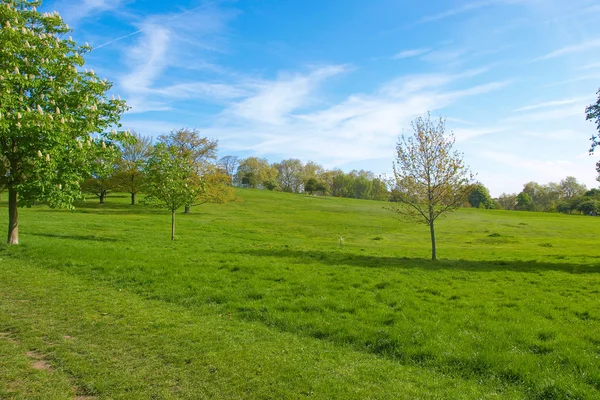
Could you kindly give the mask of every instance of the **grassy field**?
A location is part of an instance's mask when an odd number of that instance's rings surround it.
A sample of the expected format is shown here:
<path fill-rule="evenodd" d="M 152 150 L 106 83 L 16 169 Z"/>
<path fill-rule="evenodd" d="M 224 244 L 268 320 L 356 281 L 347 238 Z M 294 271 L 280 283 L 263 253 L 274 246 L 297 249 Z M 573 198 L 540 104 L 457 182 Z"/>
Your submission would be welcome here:
<path fill-rule="evenodd" d="M 224 205 L 203 205 L 177 217 L 177 241 L 170 242 L 170 213 L 129 204 L 126 196 L 109 197 L 103 207 L 91 199 L 74 212 L 51 210 L 43 206 L 20 211 L 21 246 L 0 249 L 0 398 L 30 399 L 297 398 L 433 398 L 600 399 L 600 218 L 551 214 L 468 209 L 458 211 L 437 223 L 439 262 L 430 262 L 428 227 L 397 221 L 381 202 L 316 197 L 238 189 L 238 201 Z M 0 203 L 0 219 L 6 226 L 6 203 Z"/>

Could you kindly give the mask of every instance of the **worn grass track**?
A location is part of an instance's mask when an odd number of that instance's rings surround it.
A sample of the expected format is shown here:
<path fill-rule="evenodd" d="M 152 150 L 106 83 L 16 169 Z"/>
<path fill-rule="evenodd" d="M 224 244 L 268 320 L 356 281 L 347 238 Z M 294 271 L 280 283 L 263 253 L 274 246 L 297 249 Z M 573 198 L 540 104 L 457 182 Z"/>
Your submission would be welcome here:
<path fill-rule="evenodd" d="M 19 359 L 0 395 L 30 399 L 22 393 L 36 393 L 36 383 L 56 375 L 56 388 L 100 398 L 180 398 L 296 398 L 310 395 L 319 398 L 597 398 L 600 394 L 600 285 L 599 218 L 472 209 L 461 210 L 437 224 L 440 262 L 428 262 L 428 229 L 396 221 L 383 203 L 244 190 L 237 191 L 239 201 L 222 206 L 204 205 L 189 215 L 178 214 L 178 241 L 169 242 L 169 215 L 159 210 L 127 206 L 127 197 L 111 197 L 103 207 L 89 201 L 73 212 L 50 210 L 42 206 L 22 211 L 20 247 L 0 249 L 0 288 L 1 298 L 0 354 Z M 31 369 L 25 350 L 48 354 L 51 371 Z M 159 335 L 150 328 L 155 318 L 159 322 Z M 82 355 L 70 357 L 76 342 Z M 77 341 L 61 339 L 61 335 L 80 337 Z M 129 354 L 113 361 L 114 354 Z"/>

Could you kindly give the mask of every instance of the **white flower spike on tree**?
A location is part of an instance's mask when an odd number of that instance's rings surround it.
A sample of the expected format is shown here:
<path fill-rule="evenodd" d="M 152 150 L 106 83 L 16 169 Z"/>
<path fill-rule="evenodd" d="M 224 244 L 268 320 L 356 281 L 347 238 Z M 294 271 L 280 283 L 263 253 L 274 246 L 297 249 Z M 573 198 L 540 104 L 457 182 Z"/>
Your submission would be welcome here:
<path fill-rule="evenodd" d="M 41 14 L 36 9 L 42 1 L 14 0 L 3 0 L 0 5 L 0 46 L 0 151 L 5 162 L 0 165 L 0 184 L 5 186 L 9 193 L 9 217 L 8 244 L 18 244 L 18 207 L 31 206 L 35 200 L 45 202 L 52 207 L 72 208 L 75 201 L 82 198 L 79 182 L 106 167 L 99 160 L 111 161 L 117 154 L 116 146 L 108 145 L 129 140 L 123 132 L 110 132 L 111 127 L 120 127 L 119 120 L 127 105 L 122 100 L 106 100 L 106 92 L 112 86 L 91 72 L 86 73 L 77 70 L 84 65 L 83 55 L 92 49 L 88 46 L 81 46 L 63 37 L 71 31 L 57 13 Z M 79 148 L 78 142 L 86 139 L 90 133 L 95 134 L 87 147 Z M 40 153 L 47 154 L 49 158 L 39 158 Z M 61 117 L 52 118 L 60 113 Z"/>

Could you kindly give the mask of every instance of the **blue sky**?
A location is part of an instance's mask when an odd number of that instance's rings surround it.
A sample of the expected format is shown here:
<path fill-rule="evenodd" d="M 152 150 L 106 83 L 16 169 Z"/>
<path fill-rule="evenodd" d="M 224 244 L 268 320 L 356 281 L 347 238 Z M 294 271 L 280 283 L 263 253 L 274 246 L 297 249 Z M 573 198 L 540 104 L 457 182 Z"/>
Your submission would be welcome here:
<path fill-rule="evenodd" d="M 94 47 L 85 65 L 115 83 L 113 92 L 127 100 L 132 109 L 122 118 L 123 126 L 153 137 L 183 127 L 199 128 L 208 137 L 219 139 L 219 155 L 258 156 L 273 162 L 286 158 L 317 161 L 328 168 L 363 169 L 390 174 L 398 135 L 412 133 L 410 121 L 426 112 L 447 117 L 447 128 L 456 134 L 456 147 L 495 197 L 504 192 L 519 192 L 527 181 L 556 182 L 571 174 L 590 187 L 598 187 L 594 165 L 599 157 L 586 154 L 595 125 L 585 120 L 584 107 L 596 101 L 600 80 L 600 4 L 595 0 L 434 0 L 423 2 L 404 0 L 267 0 L 213 1 L 181 0 L 46 0 L 44 10 L 57 10 L 74 30 L 73 37 Z"/>

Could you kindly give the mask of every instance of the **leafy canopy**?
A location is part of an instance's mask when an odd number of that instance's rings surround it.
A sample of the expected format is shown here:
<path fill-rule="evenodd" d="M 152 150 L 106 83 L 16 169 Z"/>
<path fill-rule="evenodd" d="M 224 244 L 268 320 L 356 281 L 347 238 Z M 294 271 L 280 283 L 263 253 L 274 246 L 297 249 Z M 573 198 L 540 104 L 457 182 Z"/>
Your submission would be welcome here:
<path fill-rule="evenodd" d="M 394 191 L 394 199 L 406 206 L 393 206 L 392 210 L 404 217 L 415 222 L 430 224 L 443 214 L 459 207 L 463 204 L 469 189 L 468 184 L 473 177 L 463 160 L 461 154 L 453 149 L 455 140 L 452 134 L 445 136 L 445 121 L 441 118 L 435 122 L 429 115 L 425 118 L 419 117 L 412 124 L 414 134 L 409 137 L 402 136 L 397 144 L 396 151 L 397 155 L 394 165 L 395 186 Z"/>
<path fill-rule="evenodd" d="M 18 205 L 30 205 L 36 200 L 46 201 L 51 206 L 72 207 L 74 200 L 81 198 L 80 182 L 95 172 L 102 170 L 106 161 L 112 160 L 118 154 L 114 142 L 126 141 L 127 132 L 105 131 L 118 125 L 120 116 L 126 108 L 125 102 L 119 99 L 108 100 L 104 95 L 112 84 L 101 79 L 91 70 L 80 70 L 84 63 L 83 55 L 92 49 L 87 45 L 79 46 L 67 35 L 71 30 L 57 13 L 41 13 L 36 10 L 41 1 L 3 0 L 0 7 L 0 185 L 5 185 L 14 193 L 18 193 Z"/>

